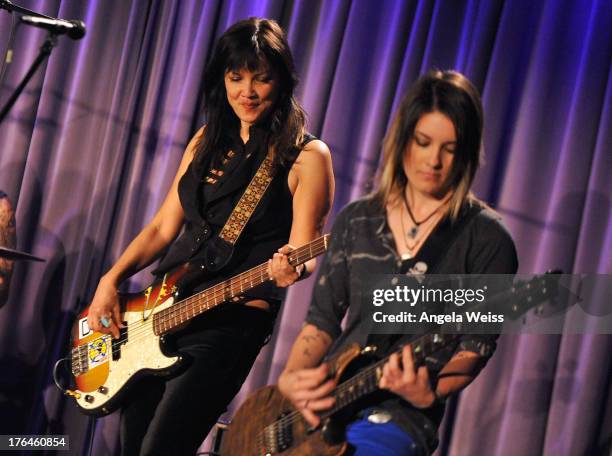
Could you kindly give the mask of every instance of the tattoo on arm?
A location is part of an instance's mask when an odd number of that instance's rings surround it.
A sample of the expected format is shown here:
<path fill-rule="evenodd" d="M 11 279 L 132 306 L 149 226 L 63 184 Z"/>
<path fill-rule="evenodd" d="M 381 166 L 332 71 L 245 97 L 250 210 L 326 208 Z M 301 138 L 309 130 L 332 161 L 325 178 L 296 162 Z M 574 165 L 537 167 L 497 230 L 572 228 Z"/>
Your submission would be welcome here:
<path fill-rule="evenodd" d="M 301 336 L 301 338 L 304 342 L 309 343 L 316 341 L 318 341 L 324 344 L 328 344 L 331 343 L 331 338 L 324 331 L 317 329 L 315 334 L 305 334 Z"/>
<path fill-rule="evenodd" d="M 305 333 L 300 335 L 296 343 L 297 353 L 299 353 L 305 358 L 309 359 L 308 364 L 316 364 L 328 349 L 333 339 L 325 332 L 313 326 L 305 331 Z"/>
<path fill-rule="evenodd" d="M 303 335 L 302 338 L 306 343 L 309 343 L 313 341 L 314 340 L 316 340 L 316 336 L 312 335 Z"/>

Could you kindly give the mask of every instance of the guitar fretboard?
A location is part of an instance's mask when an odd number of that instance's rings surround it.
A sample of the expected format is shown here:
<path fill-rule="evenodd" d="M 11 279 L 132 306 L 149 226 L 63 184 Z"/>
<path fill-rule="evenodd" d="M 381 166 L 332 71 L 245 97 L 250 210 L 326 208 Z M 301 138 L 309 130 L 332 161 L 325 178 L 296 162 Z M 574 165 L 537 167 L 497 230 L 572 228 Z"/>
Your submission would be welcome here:
<path fill-rule="evenodd" d="M 268 263 L 266 262 L 215 285 L 190 297 L 176 303 L 172 306 L 157 313 L 153 318 L 154 333 L 159 336 L 169 332 L 195 317 L 223 303 L 231 300 L 249 290 L 271 279 L 268 270 Z M 294 267 L 304 263 L 326 251 L 328 242 L 329 233 L 305 245 L 294 250 L 288 256 L 289 263 Z"/>
<path fill-rule="evenodd" d="M 380 379 L 382 375 L 382 367 L 389 359 L 389 355 L 379 361 L 364 369 L 354 376 L 339 385 L 333 393 L 336 400 L 333 408 L 327 411 L 321 416 L 325 418 L 332 415 L 351 403 L 377 390 Z M 422 365 L 427 357 L 459 337 L 457 334 L 427 334 L 410 343 L 412 348 L 414 362 L 416 366 Z M 401 357 L 403 346 L 395 352 Z"/>

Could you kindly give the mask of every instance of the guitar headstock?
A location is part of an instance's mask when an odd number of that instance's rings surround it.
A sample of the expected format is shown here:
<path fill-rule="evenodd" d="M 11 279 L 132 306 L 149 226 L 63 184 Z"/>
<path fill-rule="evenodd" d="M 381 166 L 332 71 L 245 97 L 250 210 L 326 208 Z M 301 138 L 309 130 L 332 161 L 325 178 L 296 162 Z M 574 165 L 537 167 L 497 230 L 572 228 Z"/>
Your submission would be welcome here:
<path fill-rule="evenodd" d="M 511 295 L 507 298 L 512 303 L 506 314 L 507 318 L 514 319 L 519 318 L 532 309 L 534 309 L 534 315 L 543 318 L 555 315 L 567 309 L 569 303 L 557 299 L 560 294 L 560 290 L 559 277 L 562 272 L 558 270 L 548 271 L 545 274 L 537 275 L 528 280 L 522 280 L 516 281 L 508 292 Z"/>

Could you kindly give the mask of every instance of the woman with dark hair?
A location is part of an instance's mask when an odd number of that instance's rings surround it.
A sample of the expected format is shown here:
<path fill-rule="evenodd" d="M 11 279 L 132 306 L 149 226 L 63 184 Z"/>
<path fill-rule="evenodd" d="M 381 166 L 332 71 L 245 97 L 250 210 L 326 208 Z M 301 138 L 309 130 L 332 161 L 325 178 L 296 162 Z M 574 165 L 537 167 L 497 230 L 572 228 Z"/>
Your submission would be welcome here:
<path fill-rule="evenodd" d="M 378 189 L 373 193 L 346 206 L 335 220 L 330 245 L 319 272 L 306 322 L 293 347 L 286 367 L 279 379 L 279 389 L 314 427 L 320 422 L 317 413 L 333 406 L 335 381 L 327 379 L 329 367 L 324 363 L 317 367 L 324 357 L 334 355 L 350 344 L 377 345 L 379 353 L 390 354 L 392 346 L 403 341 L 402 336 L 371 334 L 371 317 L 361 304 L 365 297 L 362 280 L 375 274 L 403 274 L 418 278 L 421 274 L 514 274 L 518 266 L 514 243 L 495 213 L 469 192 L 480 160 L 483 122 L 481 102 L 477 91 L 464 75 L 451 71 L 433 71 L 419 79 L 402 101 L 383 144 L 383 160 Z M 496 336 L 462 335 L 457 343 L 427 358 L 427 364 L 415 370 L 411 348 L 405 345 L 401 358 L 393 353 L 380 372 L 378 387 L 382 390 L 347 429 L 347 439 L 356 455 L 398 455 L 431 454 L 437 445 L 437 429 L 444 413 L 446 398 L 466 387 L 480 371 L 496 347 Z M 345 330 L 339 325 L 348 310 Z"/>
<path fill-rule="evenodd" d="M 118 335 L 122 326 L 116 291 L 121 282 L 156 259 L 172 243 L 156 273 L 161 274 L 182 263 L 213 260 L 216 283 L 269 260 L 269 273 L 274 280 L 245 293 L 235 302 L 224 304 L 195 319 L 185 328 L 174 334 L 171 341 L 177 350 L 192 362 L 180 375 L 167 381 L 151 377 L 142 381 L 122 409 L 122 454 L 194 454 L 220 414 L 239 390 L 261 348 L 271 333 L 283 294 L 281 289 L 313 271 L 314 259 L 296 269 L 286 259 L 289 252 L 319 236 L 332 203 L 334 186 L 330 153 L 326 145 L 305 132 L 305 113 L 293 96 L 297 80 L 292 57 L 283 30 L 272 20 L 252 18 L 235 23 L 219 38 L 206 69 L 203 83 L 206 122 L 189 143 L 169 193 L 155 217 L 132 242 L 116 263 L 101 279 L 89 311 L 88 324 L 92 330 Z M 273 178 L 239 237 L 231 254 L 221 248 L 220 232 L 263 162 L 271 156 Z M 193 287 L 194 292 L 209 286 L 207 282 Z M 173 243 L 184 226 L 182 235 Z"/>

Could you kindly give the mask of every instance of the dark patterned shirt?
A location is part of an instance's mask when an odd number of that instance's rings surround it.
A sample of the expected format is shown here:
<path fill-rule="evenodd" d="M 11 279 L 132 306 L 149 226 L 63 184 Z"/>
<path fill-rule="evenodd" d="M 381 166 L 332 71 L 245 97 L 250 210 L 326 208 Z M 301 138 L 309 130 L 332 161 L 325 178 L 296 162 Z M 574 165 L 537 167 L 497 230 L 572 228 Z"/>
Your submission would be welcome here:
<path fill-rule="evenodd" d="M 334 341 L 329 353 L 333 354 L 349 344 L 356 342 L 363 346 L 375 340 L 379 343 L 392 336 L 370 335 L 371 320 L 361 304 L 365 288 L 362 281 L 374 274 L 396 274 L 420 272 L 443 274 L 514 274 L 518 266 L 516 251 L 511 237 L 494 212 L 474 202 L 463 207 L 456 222 L 445 220 L 438 224 L 414 258 L 403 262 L 397 253 L 393 235 L 388 225 L 384 208 L 374 198 L 366 197 L 349 204 L 338 215 L 333 226 L 330 244 L 317 276 L 306 321 L 331 335 Z M 415 409 L 397 396 L 388 396 L 385 406 L 395 410 L 394 419 L 406 428 L 414 438 L 430 451 L 437 445 L 436 432 L 445 407 L 437 407 L 424 411 Z M 447 363 L 454 353 L 464 350 L 476 352 L 483 357 L 483 365 L 496 348 L 496 335 L 463 335 L 458 345 L 427 359 L 431 377 Z M 346 324 L 343 331 L 340 325 L 346 314 Z"/>

